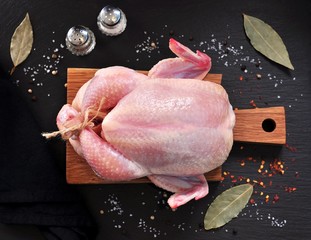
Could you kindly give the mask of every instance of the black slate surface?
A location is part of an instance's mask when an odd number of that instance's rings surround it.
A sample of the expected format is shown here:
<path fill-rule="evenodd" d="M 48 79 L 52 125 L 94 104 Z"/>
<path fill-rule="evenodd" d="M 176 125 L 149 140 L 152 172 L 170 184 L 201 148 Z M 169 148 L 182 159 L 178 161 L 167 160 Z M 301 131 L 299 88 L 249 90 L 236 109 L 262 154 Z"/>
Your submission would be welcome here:
<path fill-rule="evenodd" d="M 205 50 L 213 59 L 212 73 L 223 73 L 223 86 L 227 89 L 233 106 L 240 108 L 251 108 L 249 101 L 254 100 L 258 107 L 277 106 L 285 106 L 286 112 L 288 146 L 296 148 L 297 152 L 285 147 L 236 143 L 223 169 L 233 175 L 233 179 L 227 176 L 222 183 L 210 183 L 210 194 L 202 200 L 191 202 L 174 212 L 168 209 L 165 203 L 167 198 L 163 191 L 150 184 L 130 185 L 98 185 L 78 187 L 86 202 L 98 226 L 97 239 L 308 239 L 311 232 L 311 218 L 309 201 L 311 181 L 310 118 L 311 82 L 310 60 L 311 48 L 311 5 L 309 1 L 184 1 L 114 1 L 113 4 L 120 7 L 126 14 L 128 21 L 126 31 L 118 37 L 106 37 L 99 32 L 96 23 L 96 18 L 101 8 L 113 1 L 48 1 L 6 1 L 0 2 L 0 63 L 1 69 L 7 72 L 12 68 L 9 51 L 10 40 L 15 28 L 25 15 L 29 11 L 34 31 L 34 48 L 28 59 L 16 69 L 11 81 L 18 86 L 15 91 L 21 91 L 43 131 L 51 131 L 56 129 L 55 120 L 57 113 L 66 100 L 66 67 L 87 67 L 98 68 L 116 65 L 122 65 L 137 69 L 149 69 L 161 59 L 173 56 L 168 47 L 168 40 L 171 36 L 193 49 Z M 262 179 L 266 187 L 255 186 L 255 190 L 259 193 L 253 195 L 256 205 L 249 204 L 237 218 L 218 230 L 206 232 L 202 228 L 203 219 L 208 206 L 217 195 L 235 184 L 231 180 L 238 179 L 237 184 L 245 182 L 247 178 L 252 179 Z M 279 33 L 286 45 L 295 70 L 291 71 L 270 61 L 253 49 L 243 30 L 242 12 L 257 17 L 267 22 Z M 96 49 L 89 56 L 79 57 L 70 54 L 63 46 L 66 33 L 71 26 L 80 24 L 87 26 L 94 31 L 97 41 Z M 262 177 L 257 171 L 260 165 L 261 160 L 265 160 L 265 170 L 274 159 L 284 162 L 285 174 Z M 65 146 L 59 139 L 47 142 L 52 154 L 64 170 L 65 158 Z M 150 52 L 142 52 L 142 45 L 150 41 L 157 43 L 158 48 Z M 56 48 L 61 58 L 58 64 L 48 58 Z M 58 68 L 58 74 L 54 76 L 43 68 L 51 66 Z M 223 55 L 225 40 L 229 49 L 228 57 Z M 241 72 L 240 64 L 244 64 L 248 72 Z M 273 204 L 272 199 L 276 194 L 281 198 Z M 285 191 L 289 187 L 296 187 L 296 191 L 291 192 Z M 260 68 L 256 67 L 252 60 L 261 62 Z M 257 81 L 255 74 L 260 73 L 263 77 Z M 265 197 L 268 193 L 270 201 L 266 204 Z M 30 87 L 33 91 L 32 95 L 26 92 Z M 37 101 L 30 100 L 33 95 L 37 96 Z M 244 159 L 245 167 L 240 165 Z M 239 175 L 243 180 L 239 181 Z"/>

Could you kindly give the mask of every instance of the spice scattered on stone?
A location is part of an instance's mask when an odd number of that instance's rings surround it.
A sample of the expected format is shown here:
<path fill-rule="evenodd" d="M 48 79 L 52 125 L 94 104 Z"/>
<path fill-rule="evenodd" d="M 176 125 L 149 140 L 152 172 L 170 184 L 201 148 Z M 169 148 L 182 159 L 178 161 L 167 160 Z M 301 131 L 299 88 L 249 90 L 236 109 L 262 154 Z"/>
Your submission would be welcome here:
<path fill-rule="evenodd" d="M 278 194 L 275 194 L 273 198 L 273 203 L 274 203 L 278 202 L 280 198 L 279 198 Z"/>
<path fill-rule="evenodd" d="M 254 100 L 251 100 L 249 103 L 252 107 L 256 108 L 257 106 Z"/>
<path fill-rule="evenodd" d="M 244 71 L 246 70 L 246 65 L 242 64 L 240 68 L 243 72 Z"/>

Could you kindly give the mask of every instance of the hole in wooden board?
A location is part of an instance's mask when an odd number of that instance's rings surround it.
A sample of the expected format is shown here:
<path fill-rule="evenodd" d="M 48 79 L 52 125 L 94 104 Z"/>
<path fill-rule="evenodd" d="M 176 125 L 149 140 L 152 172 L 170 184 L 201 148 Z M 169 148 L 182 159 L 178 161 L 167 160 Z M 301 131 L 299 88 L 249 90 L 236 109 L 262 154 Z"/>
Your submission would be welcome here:
<path fill-rule="evenodd" d="M 262 127 L 265 132 L 273 132 L 275 130 L 276 126 L 276 122 L 272 119 L 268 118 L 269 119 L 265 119 L 262 123 Z"/>

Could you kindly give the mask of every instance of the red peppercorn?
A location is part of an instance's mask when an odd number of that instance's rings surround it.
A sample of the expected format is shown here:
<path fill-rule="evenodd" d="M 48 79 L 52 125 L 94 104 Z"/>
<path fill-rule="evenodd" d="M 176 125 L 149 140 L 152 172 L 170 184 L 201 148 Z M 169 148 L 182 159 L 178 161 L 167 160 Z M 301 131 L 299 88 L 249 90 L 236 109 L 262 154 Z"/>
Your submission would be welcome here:
<path fill-rule="evenodd" d="M 275 203 L 275 202 L 279 201 L 279 197 L 276 193 L 273 198 L 273 202 Z"/>
<path fill-rule="evenodd" d="M 257 106 L 254 100 L 252 100 L 251 99 L 250 104 L 252 107 L 257 107 Z"/>

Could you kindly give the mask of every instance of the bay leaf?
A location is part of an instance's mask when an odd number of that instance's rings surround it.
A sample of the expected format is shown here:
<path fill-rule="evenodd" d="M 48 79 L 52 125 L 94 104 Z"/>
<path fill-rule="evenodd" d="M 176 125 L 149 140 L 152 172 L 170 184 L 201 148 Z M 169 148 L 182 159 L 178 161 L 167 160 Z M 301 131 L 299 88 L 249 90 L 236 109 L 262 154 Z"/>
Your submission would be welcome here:
<path fill-rule="evenodd" d="M 28 12 L 25 17 L 20 24 L 15 30 L 12 36 L 10 46 L 10 52 L 12 61 L 14 65 L 13 69 L 20 64 L 27 58 L 31 51 L 33 43 L 33 31 Z"/>
<path fill-rule="evenodd" d="M 253 186 L 250 184 L 243 184 L 238 186 L 233 187 L 225 191 L 216 198 L 212 203 L 208 209 L 205 216 L 204 221 L 204 226 L 205 230 L 208 230 L 220 227 L 224 225 L 234 218 L 238 216 L 238 215 L 246 205 L 251 197 L 253 190 Z"/>
<path fill-rule="evenodd" d="M 290 60 L 288 52 L 285 45 L 283 41 L 279 35 L 271 26 L 259 19 L 245 14 L 243 14 L 244 20 L 244 26 L 245 32 L 254 48 L 261 53 L 271 60 L 284 66 L 290 69 L 295 70 Z"/>

